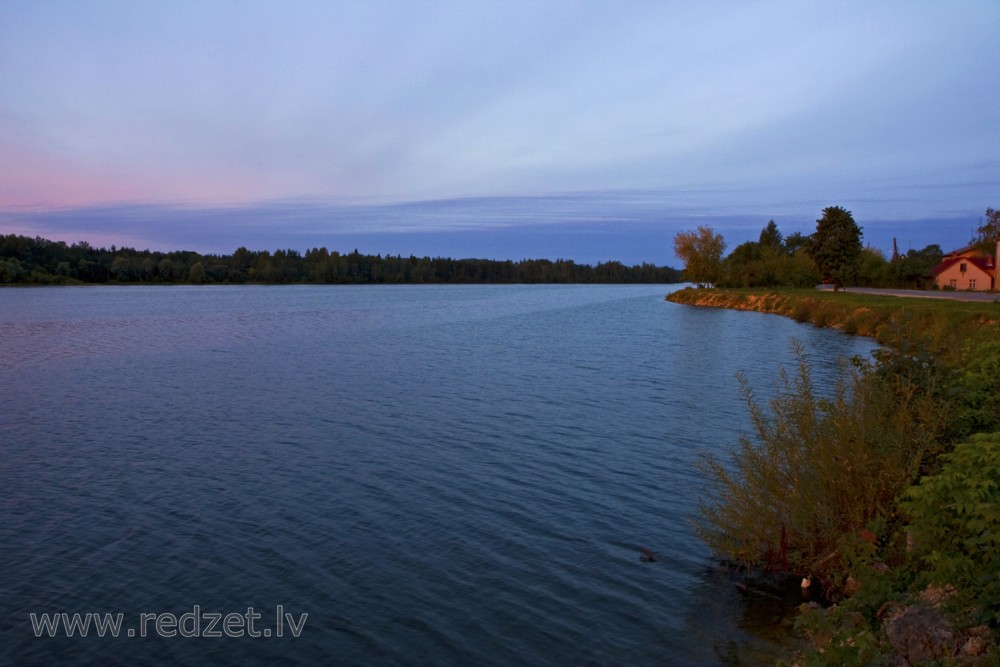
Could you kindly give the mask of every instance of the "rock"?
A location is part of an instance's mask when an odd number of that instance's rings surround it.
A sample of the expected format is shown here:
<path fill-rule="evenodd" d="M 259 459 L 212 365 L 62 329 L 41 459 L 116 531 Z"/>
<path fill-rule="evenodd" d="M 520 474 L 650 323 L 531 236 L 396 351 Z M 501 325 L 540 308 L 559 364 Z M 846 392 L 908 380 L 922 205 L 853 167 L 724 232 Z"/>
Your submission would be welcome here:
<path fill-rule="evenodd" d="M 920 593 L 921 600 L 935 609 L 940 609 L 944 602 L 955 595 L 956 591 L 955 587 L 950 584 L 943 586 L 937 586 L 931 583 L 925 590 Z"/>
<path fill-rule="evenodd" d="M 964 654 L 972 657 L 983 655 L 991 644 L 992 634 L 988 626 L 982 625 L 963 630 L 962 634 L 964 638 L 961 649 Z"/>
<path fill-rule="evenodd" d="M 894 620 L 900 616 L 908 608 L 905 604 L 893 601 L 885 602 L 876 613 L 876 616 L 883 625 L 887 625 L 892 620 Z"/>
<path fill-rule="evenodd" d="M 962 652 L 967 655 L 972 656 L 978 656 L 983 654 L 988 646 L 988 642 L 985 638 L 977 636 L 967 638 L 962 647 Z"/>
<path fill-rule="evenodd" d="M 955 656 L 958 645 L 958 638 L 954 630 L 942 614 L 936 609 L 919 604 L 909 606 L 899 605 L 886 615 L 884 622 L 886 634 L 892 647 L 912 665 L 923 664 L 939 660 L 944 660 Z"/>
<path fill-rule="evenodd" d="M 897 653 L 891 653 L 891 654 L 884 656 L 879 663 L 879 667 L 909 667 L 908 661 L 901 655 Z"/>

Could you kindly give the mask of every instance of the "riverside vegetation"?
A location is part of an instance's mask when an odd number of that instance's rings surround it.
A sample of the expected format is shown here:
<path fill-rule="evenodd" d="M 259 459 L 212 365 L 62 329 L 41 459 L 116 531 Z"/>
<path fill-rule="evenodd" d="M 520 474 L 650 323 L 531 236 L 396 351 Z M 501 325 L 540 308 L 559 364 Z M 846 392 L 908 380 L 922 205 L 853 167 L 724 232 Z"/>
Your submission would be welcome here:
<path fill-rule="evenodd" d="M 875 338 L 883 347 L 869 360 L 855 359 L 845 365 L 834 387 L 815 387 L 805 353 L 799 349 L 797 370 L 783 375 L 775 397 L 762 404 L 744 380 L 743 386 L 754 428 L 725 460 L 709 456 L 704 461 L 712 491 L 703 504 L 698 530 L 716 554 L 745 568 L 801 577 L 821 590 L 832 606 L 804 605 L 795 625 L 809 639 L 809 648 L 795 657 L 797 664 L 1000 664 L 996 639 L 1000 625 L 1000 304 L 799 291 L 684 289 L 667 296 L 674 303 L 763 311 Z"/>
<path fill-rule="evenodd" d="M 889 259 L 878 249 L 862 246 L 862 230 L 850 212 L 840 207 L 834 206 L 825 208 L 814 233 L 808 236 L 798 233 L 782 235 L 773 219 L 761 230 L 758 240 L 741 243 L 725 257 L 726 240 L 709 227 L 699 226 L 697 230 L 678 232 L 674 238 L 675 254 L 685 262 L 684 279 L 694 283 L 724 287 L 812 287 L 822 280 L 832 284 L 836 290 L 845 285 L 918 289 L 936 288 L 930 272 L 945 257 L 940 245 L 932 244 L 920 250 L 910 249 L 903 255 L 894 251 Z M 1000 237 L 1000 210 L 988 208 L 969 245 L 991 256 Z"/>

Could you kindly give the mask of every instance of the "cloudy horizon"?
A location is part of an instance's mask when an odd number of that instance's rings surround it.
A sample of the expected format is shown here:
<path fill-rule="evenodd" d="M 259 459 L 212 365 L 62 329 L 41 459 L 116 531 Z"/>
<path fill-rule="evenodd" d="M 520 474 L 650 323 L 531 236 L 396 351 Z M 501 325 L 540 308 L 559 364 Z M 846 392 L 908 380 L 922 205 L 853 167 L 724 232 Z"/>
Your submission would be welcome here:
<path fill-rule="evenodd" d="M 811 232 L 826 205 L 851 209 L 870 245 L 885 252 L 937 243 L 947 250 L 967 243 L 987 206 L 1000 206 L 1000 48 L 995 41 L 1000 4 L 987 1 L 931 2 L 642 2 L 614 5 L 598 2 L 215 2 L 209 3 L 39 2 L 0 6 L 0 232 L 151 249 L 228 253 L 240 246 L 258 249 L 326 247 L 384 254 L 503 258 L 540 257 L 676 265 L 671 242 L 674 232 L 707 223 L 725 236 L 731 248 L 755 237 L 770 218 L 786 233 Z"/>

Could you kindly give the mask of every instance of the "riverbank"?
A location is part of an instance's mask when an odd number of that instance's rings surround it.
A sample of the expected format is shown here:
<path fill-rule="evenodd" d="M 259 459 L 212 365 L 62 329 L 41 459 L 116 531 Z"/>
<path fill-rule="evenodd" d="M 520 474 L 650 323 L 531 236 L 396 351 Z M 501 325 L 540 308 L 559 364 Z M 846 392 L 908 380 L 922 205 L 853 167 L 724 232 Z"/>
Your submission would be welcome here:
<path fill-rule="evenodd" d="M 811 290 L 742 290 L 684 289 L 666 297 L 673 303 L 771 313 L 874 338 L 884 346 L 872 363 L 859 362 L 849 388 L 838 386 L 833 399 L 819 398 L 812 390 L 806 365 L 779 398 L 763 405 L 751 403 L 756 436 L 742 439 L 728 463 L 708 460 L 713 499 L 702 508 L 703 536 L 716 553 L 750 567 L 796 574 L 832 593 L 837 603 L 827 609 L 803 606 L 796 625 L 813 647 L 790 661 L 794 664 L 948 664 L 975 665 L 1000 664 L 1000 577 L 1000 516 L 996 511 L 1000 490 L 1000 308 L 994 303 L 977 303 Z"/>
<path fill-rule="evenodd" d="M 846 333 L 871 337 L 881 344 L 893 346 L 911 340 L 917 335 L 937 353 L 951 357 L 963 341 L 978 340 L 1000 340 L 1000 305 L 990 302 L 972 302 L 806 289 L 705 289 L 687 288 L 670 294 L 665 298 L 670 302 L 695 306 L 724 308 L 777 314 L 823 327 L 839 329 Z"/>

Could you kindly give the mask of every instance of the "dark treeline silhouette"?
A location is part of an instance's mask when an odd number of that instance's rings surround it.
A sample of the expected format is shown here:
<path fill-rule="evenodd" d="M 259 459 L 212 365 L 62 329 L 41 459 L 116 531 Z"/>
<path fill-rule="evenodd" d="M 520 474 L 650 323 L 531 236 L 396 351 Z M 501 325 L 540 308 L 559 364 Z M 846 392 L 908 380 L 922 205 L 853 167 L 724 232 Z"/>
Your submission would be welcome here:
<path fill-rule="evenodd" d="M 614 260 L 592 266 L 567 260 L 530 260 L 512 261 L 364 255 L 356 251 L 346 254 L 314 247 L 303 254 L 296 250 L 254 251 L 241 247 L 231 255 L 204 255 L 190 251 L 158 252 L 128 248 L 95 248 L 85 242 L 75 244 L 17 235 L 0 236 L 0 284 L 133 284 L 299 284 L 304 283 L 329 284 L 537 283 L 675 283 L 681 281 L 681 271 L 646 263 L 630 267 Z"/>

